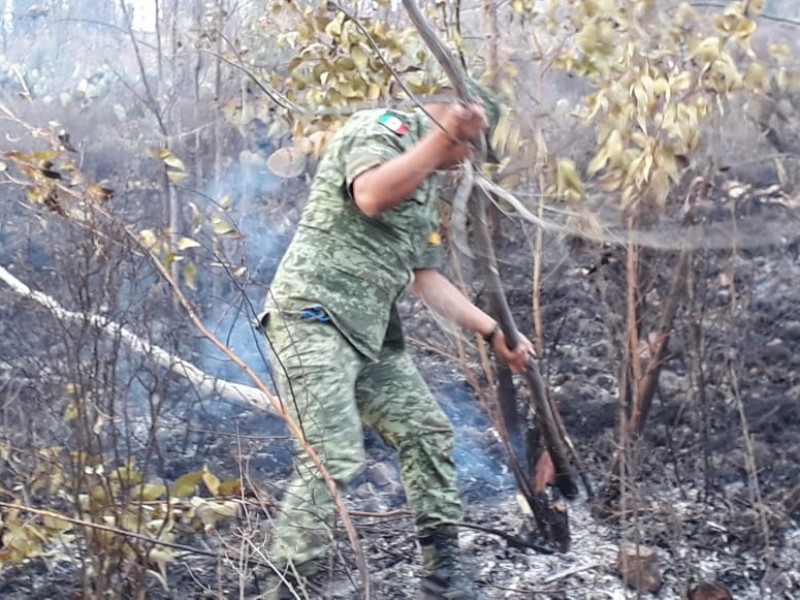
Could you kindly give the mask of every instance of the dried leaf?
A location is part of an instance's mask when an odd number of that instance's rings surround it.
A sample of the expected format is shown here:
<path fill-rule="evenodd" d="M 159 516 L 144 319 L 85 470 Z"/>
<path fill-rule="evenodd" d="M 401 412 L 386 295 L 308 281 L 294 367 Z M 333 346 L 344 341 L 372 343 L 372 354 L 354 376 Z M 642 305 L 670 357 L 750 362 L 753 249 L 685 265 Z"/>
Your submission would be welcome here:
<path fill-rule="evenodd" d="M 185 171 L 185 165 L 183 161 L 172 153 L 163 158 L 165 164 L 168 166 L 181 171 Z"/>
<path fill-rule="evenodd" d="M 187 497 L 195 494 L 199 484 L 202 480 L 204 473 L 202 470 L 185 474 L 177 479 L 171 490 L 171 495 L 178 497 Z"/>
<path fill-rule="evenodd" d="M 146 229 L 139 232 L 139 239 L 141 244 L 146 248 L 150 250 L 155 250 L 160 244 L 158 237 L 151 229 Z"/>
<path fill-rule="evenodd" d="M 291 178 L 299 176 L 304 170 L 306 165 L 307 155 L 299 149 L 292 147 L 286 147 L 278 150 L 270 156 L 267 163 L 270 170 L 276 175 L 283 178 Z"/>
<path fill-rule="evenodd" d="M 156 483 L 146 483 L 144 484 L 140 484 L 134 487 L 131 492 L 131 497 L 137 500 L 141 500 L 147 502 L 153 501 L 167 494 L 167 489 L 165 485 Z"/>
<path fill-rule="evenodd" d="M 201 247 L 201 244 L 195 240 L 191 238 L 186 237 L 182 237 L 177 244 L 177 248 L 182 251 L 192 248 L 196 248 Z"/>
<path fill-rule="evenodd" d="M 219 488 L 219 494 L 225 496 L 237 496 L 241 494 L 242 488 L 242 480 L 238 479 L 232 479 L 226 480 L 220 483 Z"/>
<path fill-rule="evenodd" d="M 170 170 L 166 173 L 168 178 L 171 183 L 175 184 L 179 183 L 183 181 L 188 177 L 188 173 L 182 171 L 178 171 Z"/>
<path fill-rule="evenodd" d="M 87 194 L 91 199 L 99 201 L 107 201 L 113 196 L 114 192 L 113 190 L 100 185 L 95 183 L 92 183 L 87 186 L 86 191 Z"/>
<path fill-rule="evenodd" d="M 49 515 L 45 515 L 43 518 L 43 524 L 46 529 L 55 532 L 62 532 L 70 530 L 73 528 L 72 523 L 62 518 Z"/>
<path fill-rule="evenodd" d="M 198 274 L 198 270 L 197 265 L 193 262 L 189 262 L 184 268 L 182 273 L 185 284 L 192 290 L 196 290 L 196 282 Z"/>
<path fill-rule="evenodd" d="M 202 471 L 202 480 L 210 492 L 213 496 L 217 496 L 219 492 L 220 481 L 214 474 L 207 470 Z"/>
<path fill-rule="evenodd" d="M 224 219 L 218 215 L 212 215 L 211 219 L 212 228 L 213 232 L 217 235 L 227 235 L 233 233 L 236 231 L 229 222 Z"/>

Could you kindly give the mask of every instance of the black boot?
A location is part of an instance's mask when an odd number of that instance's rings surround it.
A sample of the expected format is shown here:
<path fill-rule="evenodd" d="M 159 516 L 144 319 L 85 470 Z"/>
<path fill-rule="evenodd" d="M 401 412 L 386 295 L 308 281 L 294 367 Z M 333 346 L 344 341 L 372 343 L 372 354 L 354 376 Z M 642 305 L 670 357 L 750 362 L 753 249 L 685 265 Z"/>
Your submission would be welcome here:
<path fill-rule="evenodd" d="M 419 538 L 422 553 L 424 577 L 422 584 L 422 599 L 427 600 L 477 600 L 481 598 L 471 580 L 464 574 L 460 559 L 457 527 L 441 527 L 432 532 Z"/>

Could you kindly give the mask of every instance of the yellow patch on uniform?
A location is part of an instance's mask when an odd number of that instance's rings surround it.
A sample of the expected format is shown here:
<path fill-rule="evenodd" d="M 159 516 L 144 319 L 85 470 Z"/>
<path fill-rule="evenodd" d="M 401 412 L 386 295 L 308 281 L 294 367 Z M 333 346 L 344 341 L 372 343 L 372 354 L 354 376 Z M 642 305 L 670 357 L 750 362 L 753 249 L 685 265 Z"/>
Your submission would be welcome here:
<path fill-rule="evenodd" d="M 442 237 L 438 231 L 433 231 L 429 236 L 428 241 L 430 245 L 436 246 L 441 245 L 442 241 Z"/>

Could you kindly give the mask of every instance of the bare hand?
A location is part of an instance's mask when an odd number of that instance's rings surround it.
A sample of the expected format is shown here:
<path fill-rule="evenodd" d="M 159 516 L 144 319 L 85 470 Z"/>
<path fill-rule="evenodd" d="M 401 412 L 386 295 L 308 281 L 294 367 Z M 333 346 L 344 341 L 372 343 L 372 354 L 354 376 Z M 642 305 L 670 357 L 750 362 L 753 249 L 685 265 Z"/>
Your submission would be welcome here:
<path fill-rule="evenodd" d="M 458 144 L 462 144 L 471 142 L 488 129 L 489 124 L 482 105 L 478 104 L 473 104 L 466 106 L 455 103 L 448 105 L 446 111 L 442 120 L 442 124 L 450 138 Z"/>
<path fill-rule="evenodd" d="M 511 370 L 515 373 L 522 373 L 527 369 L 530 357 L 535 356 L 535 351 L 532 343 L 523 335 L 517 332 L 518 343 L 514 350 L 509 349 L 506 342 L 506 337 L 502 331 L 498 331 L 492 338 L 492 345 L 494 350 L 501 359 L 508 364 Z"/>

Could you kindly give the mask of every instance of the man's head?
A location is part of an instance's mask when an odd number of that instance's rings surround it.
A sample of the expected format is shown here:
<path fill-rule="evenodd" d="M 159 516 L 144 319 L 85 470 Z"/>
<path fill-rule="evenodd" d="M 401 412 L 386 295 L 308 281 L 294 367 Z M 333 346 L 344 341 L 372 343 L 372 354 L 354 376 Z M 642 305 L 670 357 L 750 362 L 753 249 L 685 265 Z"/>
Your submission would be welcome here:
<path fill-rule="evenodd" d="M 500 105 L 494 94 L 484 85 L 472 78 L 467 77 L 465 81 L 467 89 L 473 101 L 482 105 L 489 124 L 489 128 L 487 132 L 487 137 L 491 138 L 500 118 Z M 442 102 L 458 101 L 455 91 L 451 83 L 445 77 L 438 82 L 437 89 L 443 99 Z"/>
<path fill-rule="evenodd" d="M 500 105 L 495 97 L 488 88 L 472 79 L 468 79 L 466 83 L 469 91 L 473 96 L 480 100 L 489 123 L 489 128 L 487 132 L 487 138 L 491 139 L 493 133 L 500 119 Z"/>

